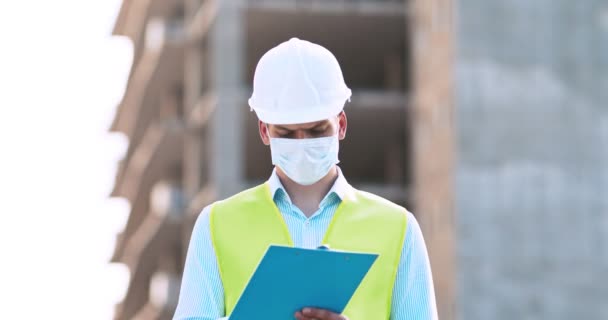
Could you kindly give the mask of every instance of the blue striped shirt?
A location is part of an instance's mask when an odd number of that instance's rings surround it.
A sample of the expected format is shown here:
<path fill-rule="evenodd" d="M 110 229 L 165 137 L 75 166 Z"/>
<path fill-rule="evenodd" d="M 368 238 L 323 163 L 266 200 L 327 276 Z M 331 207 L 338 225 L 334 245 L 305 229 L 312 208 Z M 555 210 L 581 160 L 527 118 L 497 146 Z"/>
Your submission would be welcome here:
<path fill-rule="evenodd" d="M 173 320 L 208 320 L 225 319 L 224 294 L 216 257 L 211 239 L 209 222 L 210 206 L 206 206 L 195 223 L 188 250 L 182 281 L 178 305 Z M 392 297 L 391 320 L 437 319 L 437 315 L 434 290 L 428 255 L 420 228 L 414 216 L 408 211 L 408 224 Z M 328 193 L 320 203 L 319 208 L 312 216 L 306 217 L 301 210 L 293 204 L 274 171 L 268 181 L 273 199 L 285 221 L 295 247 L 314 248 L 319 246 L 335 212 L 345 195 L 353 190 L 338 168 L 339 176 Z"/>

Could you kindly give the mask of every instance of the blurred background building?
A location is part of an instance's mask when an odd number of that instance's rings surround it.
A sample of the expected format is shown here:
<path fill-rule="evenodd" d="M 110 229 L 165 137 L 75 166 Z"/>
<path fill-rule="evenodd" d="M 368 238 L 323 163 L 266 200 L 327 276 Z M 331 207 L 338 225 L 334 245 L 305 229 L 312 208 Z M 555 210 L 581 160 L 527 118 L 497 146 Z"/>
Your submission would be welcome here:
<path fill-rule="evenodd" d="M 272 171 L 269 150 L 259 142 L 255 115 L 247 107 L 256 62 L 266 50 L 294 36 L 324 45 L 337 56 L 354 97 L 346 108 L 349 119 L 349 133 L 341 148 L 341 167 L 353 186 L 370 191 L 410 208 L 420 222 L 429 249 L 441 319 L 569 319 L 579 315 L 587 319 L 608 318 L 608 287 L 601 279 L 608 277 L 608 147 L 608 109 L 600 103 L 608 98 L 607 6 L 599 1 L 514 1 L 506 2 L 430 0 L 248 0 L 124 0 L 113 33 L 130 37 L 134 45 L 134 59 L 128 85 L 111 130 L 124 133 L 129 139 L 128 151 L 119 168 L 112 196 L 127 198 L 132 206 L 125 230 L 118 237 L 113 261 L 127 264 L 132 274 L 124 301 L 116 307 L 115 319 L 169 319 L 176 305 L 185 254 L 194 221 L 205 205 L 265 181 Z"/>

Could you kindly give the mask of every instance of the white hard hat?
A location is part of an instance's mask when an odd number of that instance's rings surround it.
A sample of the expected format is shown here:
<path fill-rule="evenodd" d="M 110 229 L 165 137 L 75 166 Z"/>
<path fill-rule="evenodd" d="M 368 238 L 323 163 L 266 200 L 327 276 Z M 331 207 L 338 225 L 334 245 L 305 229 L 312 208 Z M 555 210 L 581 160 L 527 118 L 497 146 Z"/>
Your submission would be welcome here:
<path fill-rule="evenodd" d="M 344 107 L 345 102 L 350 99 L 351 91 L 345 84 L 341 70 L 337 60 L 331 52 L 322 46 L 296 38 L 292 38 L 288 41 L 282 43 L 266 52 L 259 61 L 255 71 L 252 97 L 248 101 L 250 107 L 254 110 L 261 121 L 272 124 L 291 124 L 312 122 L 327 119 L 338 114 Z"/>

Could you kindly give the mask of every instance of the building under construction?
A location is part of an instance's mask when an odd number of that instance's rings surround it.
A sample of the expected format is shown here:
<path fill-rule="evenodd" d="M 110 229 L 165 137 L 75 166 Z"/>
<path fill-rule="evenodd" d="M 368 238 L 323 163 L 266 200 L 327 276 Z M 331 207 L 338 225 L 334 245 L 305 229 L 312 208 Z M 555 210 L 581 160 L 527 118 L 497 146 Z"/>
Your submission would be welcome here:
<path fill-rule="evenodd" d="M 126 91 L 110 130 L 124 133 L 129 139 L 128 151 L 120 164 L 112 196 L 125 198 L 132 204 L 125 230 L 118 236 L 112 261 L 127 264 L 131 273 L 129 286 L 123 301 L 116 308 L 115 319 L 170 319 L 177 303 L 181 274 L 192 227 L 200 211 L 208 204 L 260 183 L 268 178 L 272 168 L 269 149 L 259 140 L 256 118 L 247 105 L 257 61 L 267 50 L 294 36 L 320 44 L 334 53 L 341 65 L 347 85 L 353 90 L 352 100 L 346 107 L 349 123 L 348 137 L 341 145 L 341 169 L 356 188 L 372 192 L 405 206 L 416 214 L 425 235 L 433 269 L 440 319 L 454 318 L 452 148 L 452 100 L 451 96 L 452 14 L 451 0 L 410 0 L 406 1 L 342 0 L 307 1 L 299 0 L 124 0 L 113 33 L 128 36 L 134 43 L 134 59 Z"/>

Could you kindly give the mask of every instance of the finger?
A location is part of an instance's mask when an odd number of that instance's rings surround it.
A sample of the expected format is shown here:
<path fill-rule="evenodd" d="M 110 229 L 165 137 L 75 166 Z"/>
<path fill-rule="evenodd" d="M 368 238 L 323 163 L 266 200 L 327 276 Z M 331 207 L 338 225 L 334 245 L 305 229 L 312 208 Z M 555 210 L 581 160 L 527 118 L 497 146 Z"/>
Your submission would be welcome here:
<path fill-rule="evenodd" d="M 307 317 L 322 320 L 342 320 L 343 318 L 338 314 L 329 311 L 324 309 L 308 308 L 304 308 L 302 311 L 303 315 Z"/>
<path fill-rule="evenodd" d="M 297 311 L 295 314 L 295 318 L 298 320 L 315 320 L 317 319 L 306 317 L 306 316 L 301 313 L 303 312 Z"/>

